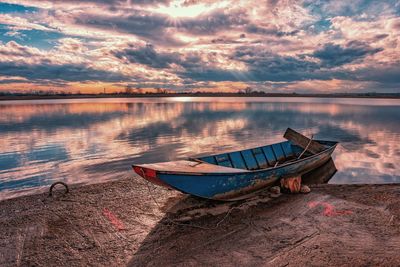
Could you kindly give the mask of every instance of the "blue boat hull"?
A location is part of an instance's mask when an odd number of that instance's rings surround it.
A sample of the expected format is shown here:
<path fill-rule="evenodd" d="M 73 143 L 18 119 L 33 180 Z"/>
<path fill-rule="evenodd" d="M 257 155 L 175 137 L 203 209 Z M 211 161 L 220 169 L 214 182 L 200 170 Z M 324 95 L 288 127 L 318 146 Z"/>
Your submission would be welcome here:
<path fill-rule="evenodd" d="M 327 149 L 315 155 L 310 155 L 305 158 L 287 162 L 277 166 L 255 170 L 241 170 L 230 168 L 226 168 L 219 172 L 194 172 L 159 170 L 146 176 L 142 169 L 134 166 L 136 172 L 151 182 L 178 190 L 182 192 L 204 198 L 218 200 L 231 201 L 245 198 L 260 190 L 273 185 L 281 178 L 304 174 L 305 173 L 320 166 L 329 160 L 337 144 L 336 142 L 324 141 L 319 141 L 326 143 Z M 232 173 L 228 172 L 229 169 L 236 170 Z"/>
<path fill-rule="evenodd" d="M 250 194 L 261 189 L 271 186 L 276 183 L 279 179 L 296 175 L 300 175 L 320 166 L 329 160 L 334 148 L 334 147 L 317 155 L 299 161 L 268 169 L 245 173 L 225 174 L 205 174 L 201 175 L 185 174 L 161 173 L 158 176 L 159 179 L 170 186 L 182 192 L 194 195 L 199 197 L 217 200 L 236 200 L 245 198 Z"/>

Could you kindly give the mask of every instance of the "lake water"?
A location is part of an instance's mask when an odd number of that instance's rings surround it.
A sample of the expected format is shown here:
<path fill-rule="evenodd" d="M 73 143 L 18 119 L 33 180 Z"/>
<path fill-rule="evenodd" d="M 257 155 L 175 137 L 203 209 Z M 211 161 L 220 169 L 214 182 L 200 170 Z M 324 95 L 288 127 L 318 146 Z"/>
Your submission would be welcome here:
<path fill-rule="evenodd" d="M 258 146 L 283 140 L 282 135 L 288 126 L 314 138 L 340 141 L 333 157 L 338 171 L 329 183 L 387 183 L 400 182 L 400 100 L 372 99 L 274 98 L 199 98 L 181 97 L 176 98 L 101 99 L 9 101 L 0 101 L 0 199 L 8 198 L 41 190 L 55 181 L 64 181 L 68 183 L 96 183 L 133 175 L 130 164 L 174 160 L 202 153 L 212 153 Z"/>

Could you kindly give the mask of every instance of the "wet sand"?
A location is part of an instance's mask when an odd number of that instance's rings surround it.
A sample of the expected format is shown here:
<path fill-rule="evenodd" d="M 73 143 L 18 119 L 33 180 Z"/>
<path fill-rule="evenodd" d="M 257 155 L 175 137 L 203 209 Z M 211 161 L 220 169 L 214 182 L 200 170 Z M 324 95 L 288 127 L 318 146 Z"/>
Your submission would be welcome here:
<path fill-rule="evenodd" d="M 306 195 L 286 195 L 272 196 L 267 192 L 246 201 L 225 203 L 214 202 L 195 198 L 147 184 L 139 177 L 133 176 L 114 182 L 70 188 L 70 193 L 63 197 L 61 187 L 52 198 L 47 193 L 22 197 L 0 202 L 0 266 L 121 266 L 125 265 L 136 266 L 261 266 L 352 266 L 367 265 L 400 266 L 400 185 L 322 185 L 312 186 L 312 192 Z"/>

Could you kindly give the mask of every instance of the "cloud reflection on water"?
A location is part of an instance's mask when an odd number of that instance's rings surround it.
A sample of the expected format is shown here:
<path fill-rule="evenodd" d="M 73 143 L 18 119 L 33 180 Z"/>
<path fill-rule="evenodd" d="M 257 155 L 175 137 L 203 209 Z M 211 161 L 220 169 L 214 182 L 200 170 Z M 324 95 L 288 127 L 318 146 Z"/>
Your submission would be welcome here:
<path fill-rule="evenodd" d="M 29 188 L 36 189 L 49 184 L 56 180 L 63 180 L 69 183 L 84 183 L 104 181 L 131 175 L 130 164 L 178 159 L 201 153 L 212 153 L 228 150 L 257 146 L 282 140 L 282 134 L 288 126 L 318 138 L 338 140 L 341 144 L 334 155 L 335 163 L 339 170 L 330 183 L 379 183 L 400 181 L 399 170 L 400 148 L 399 119 L 400 105 L 375 105 L 355 103 L 341 100 L 324 103 L 300 99 L 296 102 L 283 102 L 281 98 L 274 102 L 267 99 L 230 99 L 226 100 L 176 101 L 170 99 L 154 101 L 140 100 L 116 102 L 117 100 L 99 102 L 98 100 L 51 102 L 26 102 L 18 104 L 0 104 L 0 197 L 8 197 L 19 194 L 20 190 Z"/>

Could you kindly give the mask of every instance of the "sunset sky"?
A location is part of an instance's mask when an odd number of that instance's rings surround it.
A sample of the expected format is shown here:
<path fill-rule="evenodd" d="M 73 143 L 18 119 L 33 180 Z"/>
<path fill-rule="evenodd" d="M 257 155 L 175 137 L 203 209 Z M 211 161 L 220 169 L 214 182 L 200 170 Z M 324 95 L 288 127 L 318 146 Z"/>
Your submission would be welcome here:
<path fill-rule="evenodd" d="M 181 1 L 159 0 L 90 0 L 86 1 L 70 0 L 20 0 L 16 1 L 0 1 L 0 91 L 46 90 L 80 92 L 122 91 L 126 88 L 141 88 L 145 90 L 159 88 L 177 91 L 236 91 L 247 87 L 268 92 L 326 93 L 345 92 L 400 92 L 400 1 L 366 1 L 362 0 L 342 1 L 231 1 L 189 0 Z"/>

